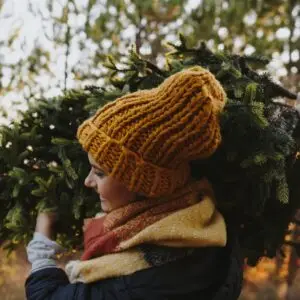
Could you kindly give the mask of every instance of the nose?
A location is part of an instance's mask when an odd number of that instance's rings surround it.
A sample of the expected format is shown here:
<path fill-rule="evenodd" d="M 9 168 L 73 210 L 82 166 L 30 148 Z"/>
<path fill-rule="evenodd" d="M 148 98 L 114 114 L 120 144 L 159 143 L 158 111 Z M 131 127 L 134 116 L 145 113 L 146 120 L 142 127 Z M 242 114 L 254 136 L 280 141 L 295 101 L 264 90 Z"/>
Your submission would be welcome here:
<path fill-rule="evenodd" d="M 89 188 L 92 188 L 93 186 L 93 181 L 91 177 L 91 171 L 86 178 L 84 182 L 84 185 Z"/>

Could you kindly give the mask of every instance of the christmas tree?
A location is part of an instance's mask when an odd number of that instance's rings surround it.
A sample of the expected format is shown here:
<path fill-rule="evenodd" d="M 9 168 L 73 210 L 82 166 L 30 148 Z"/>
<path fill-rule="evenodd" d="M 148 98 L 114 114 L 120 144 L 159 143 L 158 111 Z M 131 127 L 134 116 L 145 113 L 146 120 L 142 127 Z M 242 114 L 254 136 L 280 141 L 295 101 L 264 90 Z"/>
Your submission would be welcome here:
<path fill-rule="evenodd" d="M 188 48 L 184 37 L 180 36 L 180 43 L 168 45 L 173 49 L 167 54 L 165 67 L 160 68 L 139 56 L 133 48 L 129 56 L 120 63 L 109 56 L 104 66 L 110 70 L 108 87 L 89 86 L 83 91 L 70 91 L 60 98 L 40 101 L 23 114 L 21 121 L 2 127 L 0 132 L 1 138 L 0 159 L 1 165 L 0 210 L 2 225 L 0 229 L 1 239 L 12 241 L 7 246 L 12 247 L 14 243 L 28 240 L 32 233 L 37 212 L 46 209 L 56 209 L 60 215 L 58 240 L 71 248 L 80 245 L 82 219 L 96 213 L 99 208 L 95 199 L 83 186 L 83 179 L 89 170 L 86 156 L 80 148 L 75 138 L 76 128 L 82 120 L 101 106 L 128 92 L 156 87 L 170 75 L 190 66 L 199 65 L 210 70 L 221 83 L 227 94 L 228 100 L 224 111 L 221 116 L 221 124 L 223 143 L 216 153 L 208 160 L 192 162 L 193 176 L 198 177 L 206 176 L 213 184 L 219 209 L 230 223 L 239 230 L 241 243 L 249 264 L 255 264 L 261 256 L 273 257 L 284 242 L 284 238 L 287 228 L 299 206 L 300 192 L 297 181 L 300 174 L 300 167 L 298 157 L 300 132 L 298 111 L 282 103 L 284 97 L 296 99 L 295 95 L 274 82 L 266 72 L 260 72 L 269 61 L 263 57 L 233 55 L 225 51 L 213 53 L 203 42 L 196 48 Z"/>
<path fill-rule="evenodd" d="M 0 208 L 1 213 L 0 241 L 10 241 L 6 246 L 11 250 L 14 245 L 23 241 L 27 242 L 31 238 L 37 213 L 41 211 L 58 209 L 59 218 L 64 221 L 58 223 L 60 233 L 57 238 L 66 246 L 71 247 L 80 241 L 82 219 L 84 215 L 92 215 L 97 208 L 96 198 L 82 184 L 85 175 L 88 171 L 88 160 L 75 139 L 76 129 L 81 122 L 88 117 L 87 111 L 83 109 L 89 96 L 85 91 L 67 91 L 63 97 L 52 99 L 40 99 L 35 105 L 31 105 L 28 111 L 21 113 L 20 121 L 1 127 L 0 168 Z"/>

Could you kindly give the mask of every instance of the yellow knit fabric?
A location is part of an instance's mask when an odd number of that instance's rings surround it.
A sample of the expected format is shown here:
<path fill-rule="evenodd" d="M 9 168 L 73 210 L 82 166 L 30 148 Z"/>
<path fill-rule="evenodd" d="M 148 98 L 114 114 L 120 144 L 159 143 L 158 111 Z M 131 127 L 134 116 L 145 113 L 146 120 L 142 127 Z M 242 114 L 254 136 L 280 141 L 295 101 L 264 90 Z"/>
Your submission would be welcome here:
<path fill-rule="evenodd" d="M 66 267 L 66 271 L 72 283 L 79 282 L 91 283 L 99 280 L 132 274 L 132 273 L 152 267 L 145 259 L 145 253 L 140 250 L 138 246 L 145 244 L 151 244 L 182 248 L 189 247 L 193 248 L 212 247 L 224 247 L 227 242 L 226 225 L 223 217 L 216 208 L 215 201 L 212 189 L 208 181 L 204 179 L 190 185 L 191 189 L 186 196 L 186 201 L 193 204 L 186 208 L 178 210 L 145 228 L 133 236 L 121 242 L 116 253 L 110 253 L 89 260 L 73 262 Z M 182 195 L 178 194 L 177 198 L 181 199 Z"/>
<path fill-rule="evenodd" d="M 97 111 L 95 115 L 83 123 L 78 129 L 77 136 L 84 149 L 88 151 L 105 172 L 121 182 L 130 190 L 149 197 L 155 197 L 169 195 L 177 189 L 185 185 L 190 178 L 190 172 L 189 161 L 206 158 L 214 153 L 221 141 L 220 129 L 218 117 L 225 104 L 226 98 L 225 92 L 212 73 L 201 67 L 197 66 L 180 72 L 168 77 L 159 87 L 148 90 L 143 90 L 128 94 L 106 105 Z"/>
<path fill-rule="evenodd" d="M 81 282 L 86 283 L 90 283 L 105 279 L 128 275 L 132 274 L 137 271 L 143 270 L 151 267 L 144 258 L 144 254 L 136 249 L 130 249 L 124 252 L 108 254 L 104 256 L 92 259 L 85 261 L 74 261 L 70 263 L 66 266 L 66 272 L 68 276 L 71 283 Z"/>

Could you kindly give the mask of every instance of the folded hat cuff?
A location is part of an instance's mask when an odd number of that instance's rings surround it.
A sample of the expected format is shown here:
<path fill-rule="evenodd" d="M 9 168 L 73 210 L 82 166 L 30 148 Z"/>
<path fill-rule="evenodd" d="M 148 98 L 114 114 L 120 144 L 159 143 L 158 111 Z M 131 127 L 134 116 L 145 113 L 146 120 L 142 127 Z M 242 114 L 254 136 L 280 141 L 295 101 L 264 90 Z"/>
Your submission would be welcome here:
<path fill-rule="evenodd" d="M 90 154 L 107 175 L 109 175 L 125 185 L 129 190 L 149 197 L 158 197 L 167 195 L 172 193 L 178 188 L 182 187 L 189 179 L 191 173 L 189 163 L 185 162 L 180 165 L 175 169 L 161 167 L 146 161 L 139 155 L 126 147 L 119 141 L 111 138 L 93 124 L 91 120 L 87 120 L 78 128 L 77 137 L 84 150 Z"/>

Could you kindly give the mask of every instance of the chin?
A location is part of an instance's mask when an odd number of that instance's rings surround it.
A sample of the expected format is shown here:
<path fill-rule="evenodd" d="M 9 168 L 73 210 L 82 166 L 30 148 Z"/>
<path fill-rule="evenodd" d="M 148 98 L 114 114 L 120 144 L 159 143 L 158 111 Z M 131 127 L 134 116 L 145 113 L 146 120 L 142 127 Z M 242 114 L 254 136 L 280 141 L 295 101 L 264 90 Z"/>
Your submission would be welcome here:
<path fill-rule="evenodd" d="M 106 213 L 110 212 L 110 211 L 109 207 L 105 204 L 101 203 L 101 207 L 102 211 Z"/>

